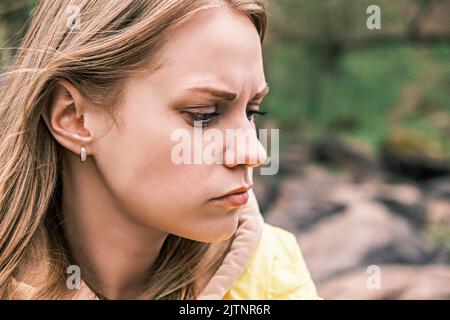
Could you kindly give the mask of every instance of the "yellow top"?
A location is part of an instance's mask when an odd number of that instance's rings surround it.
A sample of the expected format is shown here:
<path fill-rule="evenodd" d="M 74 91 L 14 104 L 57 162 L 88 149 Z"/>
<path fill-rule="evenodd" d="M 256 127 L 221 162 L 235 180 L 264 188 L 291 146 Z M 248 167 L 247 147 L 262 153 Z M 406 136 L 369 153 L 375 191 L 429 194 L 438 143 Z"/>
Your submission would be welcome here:
<path fill-rule="evenodd" d="M 318 294 L 303 257 L 296 239 L 294 235 L 283 229 L 264 223 L 261 239 L 252 259 L 244 271 L 223 297 L 224 300 L 255 299 L 267 300 L 270 299 L 322 299 Z"/>

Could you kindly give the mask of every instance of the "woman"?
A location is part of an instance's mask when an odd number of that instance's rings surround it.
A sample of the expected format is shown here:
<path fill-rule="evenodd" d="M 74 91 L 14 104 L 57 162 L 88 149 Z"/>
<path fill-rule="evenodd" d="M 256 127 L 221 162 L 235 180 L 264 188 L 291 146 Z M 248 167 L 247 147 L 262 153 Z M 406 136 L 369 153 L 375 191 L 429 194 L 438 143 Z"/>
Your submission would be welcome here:
<path fill-rule="evenodd" d="M 252 169 L 264 163 L 265 154 L 256 137 L 254 118 L 267 88 L 263 70 L 261 46 L 266 26 L 266 13 L 262 1 L 160 0 L 86 1 L 44 0 L 39 3 L 11 70 L 3 75 L 0 117 L 0 195 L 0 298 L 7 299 L 238 299 L 318 298 L 294 236 L 286 231 L 264 223 L 252 190 Z M 199 124 L 223 132 L 227 129 L 253 130 L 248 142 L 257 148 L 230 147 L 226 142 L 223 146 L 224 163 L 177 164 L 173 161 L 174 131 L 182 129 L 191 134 Z"/>

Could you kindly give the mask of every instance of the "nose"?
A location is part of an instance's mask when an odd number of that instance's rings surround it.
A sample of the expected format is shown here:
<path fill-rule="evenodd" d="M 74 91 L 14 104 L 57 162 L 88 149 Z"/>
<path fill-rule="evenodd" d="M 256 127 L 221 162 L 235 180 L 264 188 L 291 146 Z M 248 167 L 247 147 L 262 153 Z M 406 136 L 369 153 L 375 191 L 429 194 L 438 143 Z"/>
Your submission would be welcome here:
<path fill-rule="evenodd" d="M 229 168 L 232 168 L 238 166 L 243 166 L 253 168 L 263 165 L 267 158 L 266 150 L 259 140 L 257 136 L 255 128 L 246 117 L 241 126 L 231 129 L 226 129 L 225 136 L 224 165 Z"/>

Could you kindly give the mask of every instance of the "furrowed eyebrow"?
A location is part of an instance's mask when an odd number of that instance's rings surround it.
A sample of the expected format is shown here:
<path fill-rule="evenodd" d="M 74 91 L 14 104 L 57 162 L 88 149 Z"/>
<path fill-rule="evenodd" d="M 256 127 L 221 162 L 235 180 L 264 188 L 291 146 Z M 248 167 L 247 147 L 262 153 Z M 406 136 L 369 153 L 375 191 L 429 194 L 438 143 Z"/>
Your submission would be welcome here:
<path fill-rule="evenodd" d="M 268 84 L 266 83 L 264 88 L 259 92 L 256 94 L 255 95 L 251 100 L 252 101 L 256 101 L 261 99 L 265 97 L 269 91 L 269 89 L 270 89 Z"/>
<path fill-rule="evenodd" d="M 207 86 L 205 87 L 195 87 L 187 89 L 187 91 L 194 93 L 201 94 L 208 94 L 216 98 L 222 99 L 224 100 L 233 101 L 237 98 L 237 94 L 233 92 L 228 91 L 217 88 Z M 251 101 L 253 101 L 258 100 L 262 98 L 268 93 L 269 89 L 269 87 L 267 83 L 266 83 L 265 87 L 252 98 Z"/>
<path fill-rule="evenodd" d="M 237 95 L 236 93 L 230 92 L 216 88 L 212 87 L 196 87 L 187 89 L 189 91 L 193 93 L 202 94 L 208 94 L 216 98 L 232 101 L 236 99 Z"/>

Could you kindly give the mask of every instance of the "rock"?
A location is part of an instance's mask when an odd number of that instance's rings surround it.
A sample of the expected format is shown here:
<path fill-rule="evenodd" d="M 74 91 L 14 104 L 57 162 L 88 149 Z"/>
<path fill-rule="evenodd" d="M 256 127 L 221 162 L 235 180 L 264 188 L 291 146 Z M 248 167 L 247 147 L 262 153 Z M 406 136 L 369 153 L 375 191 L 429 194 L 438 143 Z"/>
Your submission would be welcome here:
<path fill-rule="evenodd" d="M 327 197 L 328 200 L 343 203 L 350 204 L 359 202 L 372 201 L 372 199 L 376 197 L 378 185 L 371 183 L 358 184 L 342 183 L 335 183 L 333 187 L 328 194 Z"/>
<path fill-rule="evenodd" d="M 406 266 L 404 265 L 380 265 L 378 270 L 380 271 L 380 285 L 378 290 L 372 280 L 376 280 L 373 273 L 366 267 L 359 268 L 345 273 L 335 277 L 323 283 L 318 284 L 318 291 L 321 296 L 326 299 L 363 299 L 367 300 L 382 299 L 450 299 L 450 266 L 446 265 Z"/>
<path fill-rule="evenodd" d="M 339 201 L 328 200 L 327 196 L 333 189 L 332 181 L 329 176 L 323 173 L 320 167 L 315 167 L 306 169 L 305 176 L 301 177 L 296 176 L 287 178 L 279 185 L 279 195 L 274 203 L 265 217 L 266 221 L 284 228 L 294 233 L 307 230 L 312 226 L 329 217 L 343 212 L 345 208 L 345 204 Z"/>
<path fill-rule="evenodd" d="M 328 164 L 335 165 L 348 170 L 353 173 L 355 177 L 362 177 L 379 174 L 379 168 L 370 149 L 357 143 L 349 143 L 332 136 L 326 136 L 316 139 L 311 145 L 311 157 L 318 162 Z"/>
<path fill-rule="evenodd" d="M 416 187 L 410 184 L 398 184 L 394 185 L 390 184 L 388 185 L 383 185 L 380 189 L 379 194 L 379 198 L 391 199 L 396 202 L 400 203 L 404 206 L 414 206 L 422 201 L 422 196 L 420 190 Z"/>
<path fill-rule="evenodd" d="M 420 228 L 424 226 L 426 221 L 425 209 L 423 203 L 423 197 L 421 191 L 415 186 L 408 184 L 401 185 L 383 185 L 380 189 L 379 193 L 376 197 L 376 200 L 380 202 L 388 208 L 391 212 L 399 215 L 405 218 L 412 223 L 415 227 Z"/>
<path fill-rule="evenodd" d="M 373 264 L 397 263 L 426 264 L 436 258 L 436 247 L 415 227 L 422 226 L 424 197 L 420 188 L 413 185 L 387 185 L 378 181 L 374 181 L 357 184 L 348 181 L 340 175 L 333 175 L 319 166 L 310 165 L 306 167 L 301 175 L 289 176 L 280 182 L 278 197 L 265 216 L 266 222 L 282 227 L 298 236 L 299 243 L 314 280 L 320 282 L 352 269 Z"/>
<path fill-rule="evenodd" d="M 423 185 L 423 189 L 426 197 L 425 203 L 426 219 L 430 226 L 437 225 L 450 225 L 450 178 L 442 177 L 444 178 L 440 178 L 434 179 Z"/>
<path fill-rule="evenodd" d="M 386 140 L 381 144 L 380 151 L 380 159 L 383 166 L 386 170 L 396 175 L 414 179 L 420 181 L 425 181 L 446 175 L 450 175 L 450 165 L 449 161 L 441 151 L 440 145 L 434 140 L 414 132 L 400 130 L 390 134 Z"/>
<path fill-rule="evenodd" d="M 301 144 L 293 144 L 287 148 L 287 150 L 283 152 L 280 158 L 283 160 L 280 163 L 280 172 L 282 175 L 286 175 L 301 174 L 303 170 L 305 163 L 310 156 L 309 153 L 309 149 L 307 145 Z"/>
<path fill-rule="evenodd" d="M 444 199 L 446 199 L 450 200 L 450 178 L 440 178 L 429 181 L 429 183 L 425 184 L 424 189 L 428 197 Z"/>
<path fill-rule="evenodd" d="M 442 199 L 434 199 L 432 198 L 427 200 L 426 204 L 426 208 L 427 222 L 432 225 L 440 225 L 444 224 L 450 226 L 450 200 Z"/>
<path fill-rule="evenodd" d="M 434 248 L 404 219 L 388 212 L 384 206 L 375 202 L 367 201 L 358 201 L 350 204 L 345 212 L 332 216 L 311 228 L 307 232 L 299 234 L 298 238 L 303 254 L 310 269 L 313 278 L 317 281 L 323 281 L 335 275 L 359 266 L 364 266 L 372 264 L 391 263 L 412 263 L 417 264 L 426 263 L 432 256 Z"/>
<path fill-rule="evenodd" d="M 261 213 L 265 216 L 268 210 L 278 196 L 279 192 L 278 182 L 275 177 L 271 176 L 253 175 L 253 185 L 254 185 L 253 189 L 258 200 L 258 204 L 260 208 Z"/>

